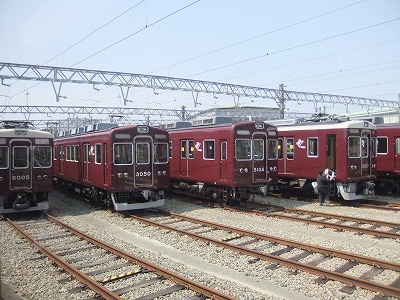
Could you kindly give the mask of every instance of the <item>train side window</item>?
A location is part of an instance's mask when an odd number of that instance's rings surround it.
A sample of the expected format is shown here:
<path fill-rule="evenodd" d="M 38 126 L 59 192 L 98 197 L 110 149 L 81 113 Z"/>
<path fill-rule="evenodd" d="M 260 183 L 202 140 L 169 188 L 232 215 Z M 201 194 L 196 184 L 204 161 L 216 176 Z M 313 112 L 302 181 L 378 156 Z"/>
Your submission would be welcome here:
<path fill-rule="evenodd" d="M 19 169 L 26 168 L 29 166 L 28 157 L 28 147 L 24 146 L 17 146 L 13 147 L 13 166 L 15 169 Z"/>
<path fill-rule="evenodd" d="M 70 146 L 66 146 L 66 150 L 65 148 L 66 154 L 66 161 L 70 161 L 71 159 L 71 151 Z"/>
<path fill-rule="evenodd" d="M 169 147 L 167 143 L 155 143 L 154 146 L 154 163 L 157 164 L 167 163 L 169 155 L 168 154 L 168 149 Z"/>
<path fill-rule="evenodd" d="M 292 138 L 288 138 L 287 140 L 286 151 L 287 159 L 294 159 L 294 139 Z"/>
<path fill-rule="evenodd" d="M 74 147 L 75 158 L 75 162 L 79 162 L 79 147 L 80 146 L 76 145 Z"/>
<path fill-rule="evenodd" d="M 173 145 L 172 141 L 169 141 L 169 157 L 172 158 L 173 156 Z"/>
<path fill-rule="evenodd" d="M 181 158 L 186 158 L 187 156 L 186 145 L 186 143 L 187 145 L 186 140 L 182 140 L 181 143 Z"/>
<path fill-rule="evenodd" d="M 7 169 L 9 164 L 8 159 L 9 155 L 8 154 L 9 149 L 7 148 L 9 147 L 3 146 L 1 147 L 0 148 L 0 169 Z"/>
<path fill-rule="evenodd" d="M 101 160 L 102 153 L 101 152 L 101 144 L 95 144 L 95 163 L 97 164 L 101 164 L 102 161 Z"/>
<path fill-rule="evenodd" d="M 361 140 L 361 157 L 365 158 L 368 157 L 369 157 L 369 146 L 368 137 L 362 137 Z"/>
<path fill-rule="evenodd" d="M 278 139 L 278 150 L 277 148 L 278 154 L 278 159 L 282 159 L 283 157 L 283 139 L 279 138 L 281 139 Z"/>
<path fill-rule="evenodd" d="M 377 139 L 375 138 L 371 138 L 371 157 L 376 157 L 377 155 Z"/>
<path fill-rule="evenodd" d="M 83 159 L 84 163 L 90 163 L 90 144 L 85 144 L 83 145 L 84 147 L 84 152 Z"/>
<path fill-rule="evenodd" d="M 133 162 L 133 154 L 132 152 L 133 148 L 132 144 L 128 143 L 124 144 L 120 143 L 116 143 L 113 145 L 114 153 L 114 163 L 115 165 L 128 164 L 132 164 Z"/>
<path fill-rule="evenodd" d="M 236 160 L 250 160 L 252 156 L 252 147 L 251 140 L 249 139 L 237 139 L 235 145 L 235 154 Z"/>
<path fill-rule="evenodd" d="M 397 138 L 396 141 L 396 154 L 400 154 L 400 138 Z"/>
<path fill-rule="evenodd" d="M 221 160 L 226 160 L 227 158 L 227 142 L 221 142 Z"/>
<path fill-rule="evenodd" d="M 204 159 L 215 159 L 215 141 L 213 140 L 204 140 L 203 142 L 203 146 L 204 152 L 203 150 Z"/>
<path fill-rule="evenodd" d="M 264 158 L 264 140 L 260 139 L 255 139 L 253 143 L 253 156 L 254 160 L 263 160 Z"/>
<path fill-rule="evenodd" d="M 139 164 L 149 164 L 150 160 L 150 150 L 149 143 L 136 143 L 136 163 Z"/>
<path fill-rule="evenodd" d="M 386 137 L 378 137 L 377 140 L 377 154 L 387 154 L 388 152 L 388 138 Z"/>
<path fill-rule="evenodd" d="M 318 155 L 318 138 L 308 138 L 307 143 L 308 147 L 308 151 L 307 155 L 310 157 L 317 157 Z"/>
<path fill-rule="evenodd" d="M 64 149 L 63 145 L 60 145 L 59 150 L 59 158 L 60 160 L 64 160 Z"/>
<path fill-rule="evenodd" d="M 361 153 L 360 140 L 360 138 L 358 137 L 349 137 L 348 140 L 348 154 L 349 158 L 359 158 Z"/>
<path fill-rule="evenodd" d="M 189 140 L 189 158 L 193 159 L 195 154 L 194 140 Z"/>
<path fill-rule="evenodd" d="M 45 146 L 35 146 L 33 149 L 33 167 L 36 168 L 50 168 L 52 165 L 52 161 L 51 157 L 52 151 L 51 147 Z"/>
<path fill-rule="evenodd" d="M 54 146 L 53 149 L 53 160 L 57 160 L 57 146 Z"/>
<path fill-rule="evenodd" d="M 279 145 L 278 144 L 278 140 L 274 139 L 269 139 L 268 142 L 268 159 L 270 160 L 277 159 L 278 157 L 278 153 L 279 153 L 278 149 Z"/>

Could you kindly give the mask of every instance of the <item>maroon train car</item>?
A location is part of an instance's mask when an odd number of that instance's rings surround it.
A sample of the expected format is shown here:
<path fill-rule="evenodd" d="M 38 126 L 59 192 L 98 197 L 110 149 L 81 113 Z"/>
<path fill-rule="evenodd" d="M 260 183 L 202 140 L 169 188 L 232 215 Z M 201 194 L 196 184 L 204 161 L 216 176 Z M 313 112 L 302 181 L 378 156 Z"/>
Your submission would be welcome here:
<path fill-rule="evenodd" d="M 165 191 L 169 185 L 169 175 L 168 132 L 163 129 L 151 126 L 141 125 L 130 125 L 95 131 L 89 131 L 94 128 L 87 128 L 86 132 L 61 137 L 54 140 L 54 170 L 53 174 L 55 182 L 74 189 L 91 199 L 113 207 L 118 211 L 150 208 L 165 205 Z"/>
<path fill-rule="evenodd" d="M 390 123 L 388 124 L 376 124 L 377 128 L 377 181 L 376 179 L 377 190 L 385 192 L 400 192 L 400 123 Z"/>
<path fill-rule="evenodd" d="M 48 192 L 52 190 L 52 157 L 53 135 L 50 133 L 33 129 L 29 122 L 19 121 L 3 121 L 0 130 L 0 213 L 6 213 L 47 210 L 49 206 Z"/>
<path fill-rule="evenodd" d="M 209 199 L 214 198 L 220 202 L 224 201 L 230 203 L 234 201 L 247 200 L 252 192 L 259 191 L 261 187 L 277 183 L 277 132 L 276 127 L 261 122 L 247 121 L 243 122 L 173 129 L 169 131 L 171 147 L 170 170 L 171 182 L 174 187 L 183 188 L 197 192 Z"/>
<path fill-rule="evenodd" d="M 336 172 L 336 179 L 331 185 L 333 194 L 346 200 L 364 199 L 370 195 L 374 195 L 374 182 L 376 171 L 376 126 L 368 121 L 348 121 L 344 122 L 332 121 L 307 122 L 289 125 L 278 126 L 279 144 L 279 153 L 278 166 L 280 182 L 285 185 L 294 184 L 308 192 L 314 191 L 311 184 L 316 180 L 319 169 L 329 169 Z"/>

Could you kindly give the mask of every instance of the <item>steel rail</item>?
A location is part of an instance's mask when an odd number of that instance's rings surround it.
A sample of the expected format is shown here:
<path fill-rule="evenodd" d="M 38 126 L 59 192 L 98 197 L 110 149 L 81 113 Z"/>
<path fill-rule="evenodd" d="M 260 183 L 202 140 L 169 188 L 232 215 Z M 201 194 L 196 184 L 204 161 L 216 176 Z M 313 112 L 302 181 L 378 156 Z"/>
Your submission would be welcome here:
<path fill-rule="evenodd" d="M 71 232 L 112 253 L 133 262 L 139 264 L 149 270 L 153 271 L 169 280 L 173 281 L 213 299 L 222 300 L 232 300 L 236 298 L 230 296 L 191 280 L 165 269 L 150 263 L 138 257 L 136 257 L 122 250 L 107 244 L 84 233 L 79 231 L 71 226 L 64 223 L 52 216 L 47 214 L 47 217 L 53 222 L 67 229 Z"/>
<path fill-rule="evenodd" d="M 384 231 L 365 228 L 361 228 L 356 226 L 344 225 L 315 220 L 299 218 L 299 217 L 283 215 L 261 210 L 241 208 L 225 208 L 223 209 L 241 211 L 246 211 L 267 217 L 274 217 L 282 219 L 307 223 L 343 230 L 359 232 L 368 234 L 378 236 L 389 238 L 396 239 L 400 238 L 400 234 L 398 233 Z M 322 213 L 313 212 L 304 210 L 307 214 L 315 216 L 321 216 L 328 217 L 341 220 L 341 219 L 345 220 L 347 217 L 338 215 Z M 363 223 L 369 224 L 378 224 L 381 221 L 376 221 L 376 223 L 372 220 L 367 223 L 368 220 L 363 219 L 359 218 L 348 217 L 349 221 L 360 222 L 361 219 Z M 391 224 L 395 227 L 399 227 L 400 225 L 399 223 L 384 222 L 382 220 L 382 224 L 386 223 L 384 226 L 388 226 L 387 224 Z M 283 212 L 285 210 L 289 211 L 291 209 L 283 208 Z M 294 208 L 292 212 L 297 212 Z"/>
<path fill-rule="evenodd" d="M 37 249 L 58 265 L 58 266 L 66 271 L 71 275 L 102 297 L 107 300 L 122 300 L 122 298 L 100 284 L 76 268 L 67 263 L 66 261 L 59 257 L 45 246 L 38 242 L 30 235 L 9 219 L 7 218 L 7 222 L 16 230 L 23 236 Z"/>
<path fill-rule="evenodd" d="M 400 297 L 400 289 L 393 287 L 351 276 L 313 266 L 294 261 L 277 256 L 250 249 L 245 247 L 231 244 L 215 239 L 206 237 L 170 226 L 151 221 L 140 217 L 129 215 L 134 219 L 138 220 L 146 224 L 169 230 L 175 231 L 183 235 L 186 235 L 194 239 L 212 243 L 218 246 L 226 248 L 250 256 L 259 258 L 264 260 L 269 261 L 316 275 L 321 276 L 350 285 L 354 285 L 374 292 L 382 293 L 389 296 L 396 297 Z M 192 219 L 201 224 L 216 228 L 229 229 L 229 231 L 245 232 L 247 231 L 235 228 L 188 217 L 171 213 L 171 217 L 175 215 L 179 218 L 186 220 Z M 365 263 L 369 259 L 368 265 L 371 265 L 372 258 L 360 257 L 360 262 L 361 260 Z M 267 236 L 252 232 L 252 236 Z M 395 264 L 395 269 L 399 270 L 400 266 Z M 293 242 L 293 244 L 300 244 L 302 243 Z M 390 263 L 386 263 L 387 267 Z M 331 255 L 334 255 L 333 250 Z M 305 244 L 299 247 L 305 246 Z M 383 263 L 385 261 L 379 261 Z"/>

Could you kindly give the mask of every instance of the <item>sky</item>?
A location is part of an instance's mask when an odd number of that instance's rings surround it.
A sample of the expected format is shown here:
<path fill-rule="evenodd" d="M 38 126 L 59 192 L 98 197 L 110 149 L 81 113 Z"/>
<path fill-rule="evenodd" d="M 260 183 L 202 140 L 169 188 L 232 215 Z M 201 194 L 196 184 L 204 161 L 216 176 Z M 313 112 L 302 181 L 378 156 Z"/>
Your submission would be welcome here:
<path fill-rule="evenodd" d="M 286 90 L 363 97 L 399 102 L 400 84 L 400 0 L 284 0 L 280 1 L 260 0 L 247 1 L 229 0 L 181 0 L 169 1 L 161 0 L 129 1 L 77 0 L 61 1 L 57 0 L 13 1 L 0 0 L 0 62 L 77 68 L 175 77 L 277 89 L 283 83 Z M 119 87 L 97 86 L 98 92 L 91 85 L 63 84 L 61 93 L 64 97 L 57 103 L 52 84 L 8 79 L 0 88 L 0 105 L 99 106 L 124 107 Z M 199 94 L 196 106 L 191 93 L 135 88 L 129 91 L 127 107 L 179 109 L 183 106 L 191 110 L 203 110 L 234 105 L 236 99 L 227 95 Z M 369 108 L 332 104 L 297 102 L 287 102 L 286 112 L 312 113 L 316 111 L 340 114 L 348 112 L 364 111 Z M 239 106 L 278 107 L 274 100 L 240 97 Z"/>

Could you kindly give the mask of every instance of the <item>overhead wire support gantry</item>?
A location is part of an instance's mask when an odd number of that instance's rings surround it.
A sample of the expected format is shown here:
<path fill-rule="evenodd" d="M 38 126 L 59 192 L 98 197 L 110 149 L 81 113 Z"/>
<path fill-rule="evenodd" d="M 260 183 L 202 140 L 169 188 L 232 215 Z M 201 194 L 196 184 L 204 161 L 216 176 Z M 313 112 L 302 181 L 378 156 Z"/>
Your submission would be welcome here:
<path fill-rule="evenodd" d="M 119 86 L 123 92 L 124 104 L 126 106 L 129 88 L 134 87 L 147 88 L 164 90 L 187 91 L 192 92 L 196 106 L 198 93 L 220 94 L 229 95 L 236 97 L 245 97 L 271 99 L 281 108 L 281 118 L 284 117 L 285 102 L 290 101 L 320 103 L 337 103 L 345 105 L 354 105 L 370 107 L 384 107 L 400 110 L 400 103 L 397 101 L 392 101 L 359 97 L 284 90 L 283 88 L 275 89 L 199 80 L 161 76 L 97 70 L 83 69 L 49 66 L 31 65 L 0 62 L 0 77 L 3 83 L 5 79 L 11 79 L 41 81 L 52 82 L 57 101 L 59 100 L 62 83 L 72 83 L 96 85 Z M 55 82 L 60 84 L 58 90 L 55 86 Z M 123 88 L 126 88 L 125 94 Z"/>

